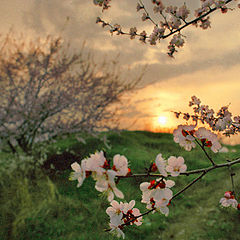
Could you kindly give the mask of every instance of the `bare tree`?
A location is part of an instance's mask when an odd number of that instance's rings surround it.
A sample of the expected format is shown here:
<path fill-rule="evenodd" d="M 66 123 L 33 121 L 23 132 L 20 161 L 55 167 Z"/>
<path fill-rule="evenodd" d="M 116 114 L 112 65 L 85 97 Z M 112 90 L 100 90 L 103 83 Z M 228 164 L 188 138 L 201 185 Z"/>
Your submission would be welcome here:
<path fill-rule="evenodd" d="M 123 76 L 120 72 L 118 65 L 114 62 L 108 63 L 95 64 L 92 56 L 84 53 L 83 48 L 77 53 L 72 53 L 68 43 L 67 47 L 61 37 L 55 38 L 48 36 L 45 40 L 39 39 L 27 43 L 23 40 L 16 39 L 11 34 L 1 39 L 0 54 L 0 139 L 6 141 L 14 153 L 17 150 L 13 143 L 17 144 L 25 153 L 30 153 L 34 143 L 40 140 L 47 139 L 62 133 L 70 133 L 80 131 L 94 132 L 100 130 L 116 127 L 116 118 L 114 118 L 115 109 L 113 105 L 120 102 L 122 94 L 134 89 L 141 78 L 140 74 L 135 80 L 127 81 L 123 81 Z"/>

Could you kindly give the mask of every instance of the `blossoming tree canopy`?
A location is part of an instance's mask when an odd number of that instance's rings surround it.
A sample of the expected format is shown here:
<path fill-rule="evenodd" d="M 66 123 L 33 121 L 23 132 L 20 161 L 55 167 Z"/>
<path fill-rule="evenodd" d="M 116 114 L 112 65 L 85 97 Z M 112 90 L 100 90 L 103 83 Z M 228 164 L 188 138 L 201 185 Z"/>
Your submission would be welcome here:
<path fill-rule="evenodd" d="M 167 1 L 159 0 L 152 0 L 152 9 L 147 9 L 143 0 L 138 0 L 136 3 L 136 10 L 139 14 L 140 21 L 145 22 L 147 21 L 152 23 L 153 27 L 152 33 L 145 30 L 139 32 L 135 26 L 131 27 L 128 31 L 123 29 L 120 24 L 112 24 L 99 17 L 97 17 L 96 23 L 100 23 L 104 27 L 108 27 L 111 34 L 115 33 L 118 35 L 128 35 L 132 39 L 138 38 L 141 42 L 155 45 L 162 40 L 167 38 L 171 38 L 168 47 L 168 55 L 172 58 L 177 49 L 184 45 L 186 36 L 181 33 L 185 28 L 191 25 L 205 30 L 211 27 L 211 23 L 210 16 L 212 12 L 219 11 L 224 14 L 236 7 L 240 7 L 240 4 L 235 0 L 199 0 L 199 8 L 195 9 L 191 12 L 187 5 L 184 1 L 180 2 L 177 6 L 168 5 Z M 111 0 L 93 0 L 94 4 L 101 7 L 102 11 L 110 9 Z"/>
<path fill-rule="evenodd" d="M 116 106 L 109 107 L 120 102 L 121 95 L 126 92 L 134 89 L 136 85 L 141 79 L 140 75 L 135 80 L 135 76 L 129 83 L 123 77 L 119 71 L 119 67 L 117 63 L 107 63 L 103 61 L 96 64 L 90 53 L 86 54 L 84 48 L 75 54 L 60 36 L 56 38 L 49 36 L 43 39 L 32 40 L 28 41 L 18 38 L 12 34 L 1 37 L 0 46 L 0 73 L 1 77 L 0 82 L 0 142 L 2 140 L 8 144 L 13 152 L 18 151 L 17 145 L 26 153 L 31 153 L 35 143 L 51 139 L 56 136 L 68 133 L 74 133 L 83 131 L 92 133 L 112 128 L 116 128 L 118 119 L 117 115 Z M 101 69 L 102 74 L 98 75 Z"/>
<path fill-rule="evenodd" d="M 108 231 L 119 237 L 125 238 L 124 227 L 134 225 L 139 226 L 144 223 L 144 216 L 148 214 L 157 212 L 168 217 L 172 201 L 188 189 L 197 182 L 210 171 L 221 168 L 227 168 L 231 176 L 232 189 L 225 192 L 219 201 L 220 207 L 229 207 L 240 210 L 239 196 L 234 187 L 234 178 L 235 174 L 230 167 L 236 164 L 240 164 L 240 158 L 217 164 L 209 152 L 212 151 L 215 155 L 222 148 L 216 135 L 213 131 L 223 132 L 229 134 L 237 134 L 239 131 L 239 116 L 232 117 L 227 107 L 223 107 L 215 114 L 214 110 L 210 109 L 207 105 L 201 105 L 201 101 L 194 95 L 188 105 L 194 108 L 194 115 L 179 112 L 175 114 L 178 117 L 183 116 L 184 119 L 188 120 L 192 119 L 196 123 L 193 125 L 179 125 L 177 129 L 173 132 L 174 141 L 187 151 L 191 151 L 198 146 L 203 152 L 209 164 L 208 167 L 200 169 L 192 169 L 188 170 L 187 163 L 182 156 L 171 156 L 166 160 L 160 152 L 156 157 L 154 161 L 145 169 L 145 172 L 137 174 L 129 168 L 129 162 L 125 156 L 118 154 L 114 155 L 112 159 L 106 157 L 106 152 L 99 151 L 82 160 L 80 164 L 76 162 L 71 165 L 73 171 L 70 176 L 70 180 L 78 180 L 77 187 L 80 187 L 85 179 L 91 175 L 96 182 L 95 185 L 96 190 L 106 195 L 107 199 L 111 205 L 105 210 L 110 219 Z M 120 199 L 124 199 L 124 194 L 117 186 L 118 182 L 123 178 L 133 178 L 131 177 L 147 178 L 148 180 L 141 183 L 139 187 L 142 194 L 141 203 L 145 204 L 147 211 L 142 214 L 139 209 L 134 207 L 136 202 L 133 198 L 130 202 L 123 201 L 119 202 L 114 198 Z M 198 174 L 198 176 L 185 186 L 178 192 L 174 193 L 174 187 L 176 184 L 173 179 L 183 175 L 187 176 Z M 198 127 L 199 122 L 209 124 L 209 129 L 202 127 Z M 224 122 L 221 128 L 216 127 L 220 120 Z M 149 181 L 150 177 L 154 179 Z"/>

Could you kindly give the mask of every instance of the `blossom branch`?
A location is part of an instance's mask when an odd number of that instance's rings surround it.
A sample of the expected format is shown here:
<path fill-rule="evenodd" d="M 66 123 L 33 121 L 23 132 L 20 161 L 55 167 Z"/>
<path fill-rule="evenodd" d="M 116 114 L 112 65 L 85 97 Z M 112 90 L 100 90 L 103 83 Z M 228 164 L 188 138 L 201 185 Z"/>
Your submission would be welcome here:
<path fill-rule="evenodd" d="M 179 28 L 174 31 L 170 32 L 170 33 L 163 36 L 162 38 L 164 39 L 178 32 L 179 32 L 188 26 L 192 24 L 194 24 L 201 20 L 202 19 L 218 9 L 219 8 L 215 7 L 213 8 L 209 8 L 209 11 L 196 18 L 189 22 L 183 21 L 185 22 L 185 26 L 184 24 L 183 26 Z M 224 3 L 227 4 L 233 1 L 234 0 L 228 0 Z"/>
<path fill-rule="evenodd" d="M 173 196 L 171 199 L 171 200 L 175 198 L 181 194 L 189 188 L 194 184 L 200 180 L 201 180 L 203 176 L 204 176 L 209 172 L 214 169 L 219 168 L 226 167 L 230 167 L 235 164 L 240 163 L 240 158 L 237 159 L 233 161 L 229 161 L 226 163 L 221 164 L 217 164 L 208 168 L 203 169 L 199 169 L 183 173 L 179 173 L 182 175 L 187 175 L 187 176 L 191 174 L 201 173 L 201 175 L 196 178 L 187 185 Z M 121 228 L 127 225 L 129 225 L 135 221 L 139 218 L 149 214 L 150 213 L 156 210 L 156 209 L 154 206 L 153 208 L 144 213 L 134 217 L 125 223 L 120 226 Z M 126 176 L 127 177 L 153 177 L 160 176 L 162 175 L 156 174 L 134 174 L 136 175 Z M 106 229 L 105 231 L 107 232 L 113 230 L 111 229 Z M 233 175 L 231 173 L 231 179 Z"/>
<path fill-rule="evenodd" d="M 130 225 L 130 223 L 133 223 L 137 219 L 146 215 L 147 215 L 157 209 L 153 208 L 148 211 L 144 213 L 134 217 L 120 226 L 122 228 L 125 226 Z M 105 229 L 105 232 L 108 232 L 112 230 L 113 229 Z"/>
<path fill-rule="evenodd" d="M 221 9 L 222 13 L 226 13 L 229 8 L 225 6 L 234 0 L 226 0 L 221 2 L 217 2 L 213 1 L 208 3 L 203 1 L 201 8 L 196 10 L 196 17 L 190 21 L 186 20 L 190 12 L 186 7 L 185 4 L 177 10 L 177 7 L 168 6 L 166 12 L 169 13 L 172 18 L 169 22 L 166 17 L 163 13 L 164 6 L 161 1 L 153 1 L 153 5 L 154 4 L 158 5 L 152 10 L 155 12 L 159 12 L 161 17 L 162 17 L 164 22 L 160 21 L 160 26 L 152 19 L 145 7 L 142 1 L 143 0 L 139 0 L 137 7 L 137 11 L 143 9 L 144 12 L 142 17 L 142 21 L 149 20 L 153 23 L 154 29 L 152 33 L 148 35 L 144 31 L 137 35 L 137 31 L 136 27 L 130 29 L 130 33 L 124 32 L 118 23 L 113 26 L 98 17 L 97 19 L 97 23 L 101 22 L 103 27 L 108 26 L 110 27 L 110 33 L 117 31 L 117 35 L 130 35 L 130 38 L 133 39 L 138 35 L 140 41 L 146 43 L 146 39 L 149 39 L 149 43 L 152 45 L 156 45 L 156 41 L 158 40 L 167 38 L 173 35 L 172 39 L 169 43 L 168 50 L 169 48 L 168 54 L 171 58 L 176 51 L 177 53 L 176 47 L 182 47 L 184 43 L 184 39 L 182 38 L 181 31 L 185 28 L 190 25 L 197 25 L 200 21 L 200 28 L 206 29 L 210 26 L 209 15 L 218 9 Z M 167 28 L 169 32 L 165 34 L 164 33 Z"/>
<path fill-rule="evenodd" d="M 236 164 L 240 163 L 240 158 L 238 158 L 232 161 L 228 161 L 227 163 L 217 164 L 214 165 L 207 168 L 191 170 L 192 171 L 183 172 L 178 175 L 184 175 L 188 176 L 193 174 L 204 173 L 204 172 L 208 173 L 208 172 L 218 168 L 229 167 Z M 142 178 L 149 177 L 164 177 L 160 174 L 143 173 L 141 174 L 135 174 L 124 176 L 117 176 L 117 179 L 131 178 L 140 177 L 144 177 Z M 169 177 L 172 175 L 168 174 L 168 178 Z"/>
<path fill-rule="evenodd" d="M 142 8 L 145 12 L 147 16 L 147 20 L 148 19 L 156 26 L 158 26 L 158 24 L 154 22 L 154 21 L 150 16 L 145 7 L 142 1 L 140 0 L 139 0 L 139 4 L 140 3 Z"/>
<path fill-rule="evenodd" d="M 182 193 L 190 187 L 195 183 L 201 179 L 207 172 L 208 171 L 203 171 L 201 175 L 200 176 L 196 178 L 191 182 L 187 185 L 181 190 L 172 197 L 173 200 L 175 198 Z"/>

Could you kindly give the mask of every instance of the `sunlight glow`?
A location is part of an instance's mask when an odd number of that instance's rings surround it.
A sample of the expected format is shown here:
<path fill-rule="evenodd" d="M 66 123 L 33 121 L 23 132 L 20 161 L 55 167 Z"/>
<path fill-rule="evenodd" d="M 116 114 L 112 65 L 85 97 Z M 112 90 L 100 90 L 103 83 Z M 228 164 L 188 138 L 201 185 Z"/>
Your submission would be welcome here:
<path fill-rule="evenodd" d="M 159 116 L 158 119 L 158 123 L 161 125 L 165 125 L 167 122 L 167 117 L 163 116 Z"/>

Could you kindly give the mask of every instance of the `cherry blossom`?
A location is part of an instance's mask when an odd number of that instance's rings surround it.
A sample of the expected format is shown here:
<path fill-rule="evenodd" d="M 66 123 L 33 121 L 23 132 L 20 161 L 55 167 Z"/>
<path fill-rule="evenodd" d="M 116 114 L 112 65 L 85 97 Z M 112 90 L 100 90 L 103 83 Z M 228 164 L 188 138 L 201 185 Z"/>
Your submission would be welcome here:
<path fill-rule="evenodd" d="M 112 169 L 117 172 L 116 176 L 125 176 L 127 175 L 129 170 L 128 167 L 128 162 L 126 157 L 124 156 L 122 156 L 118 154 L 113 157 L 113 165 Z"/>
<path fill-rule="evenodd" d="M 236 209 L 237 209 L 238 205 L 238 203 L 233 194 L 234 193 L 230 191 L 226 191 L 228 192 L 225 192 L 224 197 L 220 199 L 220 200 L 219 204 L 220 203 L 222 207 L 227 207 L 231 206 Z"/>
<path fill-rule="evenodd" d="M 178 142 L 181 147 L 184 147 L 185 150 L 190 151 L 191 151 L 191 149 L 196 147 L 196 144 L 194 142 L 195 139 L 194 139 L 193 135 L 195 127 L 194 125 L 179 125 L 178 128 L 173 131 L 174 140 L 177 144 Z"/>
<path fill-rule="evenodd" d="M 207 147 L 210 147 L 211 149 L 214 153 L 218 152 L 221 148 L 221 144 L 218 141 L 217 135 L 215 134 L 203 127 L 200 127 L 195 133 L 196 137 L 200 139 L 203 145 Z"/>
<path fill-rule="evenodd" d="M 122 213 L 124 206 L 124 205 L 121 201 L 119 204 L 116 200 L 112 200 L 114 201 L 111 201 L 110 205 L 112 206 L 110 208 L 109 206 L 106 210 L 106 213 L 111 217 L 109 218 L 114 218 L 116 217 L 122 219 L 123 215 L 123 211 Z"/>
<path fill-rule="evenodd" d="M 142 217 L 140 217 L 136 219 L 134 219 L 134 217 L 142 215 L 141 214 L 139 210 L 140 209 L 134 208 L 133 208 L 135 205 L 135 200 L 132 200 L 128 203 L 124 203 L 123 206 L 123 212 L 124 216 L 123 217 L 124 223 L 126 223 L 128 222 L 130 223 L 128 224 L 132 225 L 134 224 L 138 226 L 142 224 Z M 131 221 L 131 222 L 129 222 L 129 221 Z M 131 220 L 134 220 L 132 221 Z"/>
<path fill-rule="evenodd" d="M 191 98 L 191 102 L 190 100 L 189 105 L 190 107 L 194 105 L 198 105 L 199 106 L 201 102 L 201 100 L 195 96 L 192 96 Z"/>
<path fill-rule="evenodd" d="M 171 45 L 174 45 L 178 47 L 182 47 L 184 43 L 184 39 L 182 38 L 181 34 L 175 34 L 170 42 Z"/>
<path fill-rule="evenodd" d="M 81 165 L 81 166 L 76 162 L 75 161 L 72 165 L 71 163 L 71 168 L 75 171 L 70 174 L 69 180 L 73 181 L 74 180 L 78 180 L 77 188 L 78 187 L 80 187 L 83 183 L 84 179 L 85 181 L 86 175 L 86 161 L 88 160 L 82 160 Z"/>
<path fill-rule="evenodd" d="M 124 197 L 123 193 L 118 189 L 117 188 L 114 179 L 116 176 L 116 172 L 112 170 L 107 170 L 104 174 L 98 175 L 99 174 L 93 175 L 93 177 L 96 181 L 95 188 L 99 191 L 107 194 L 107 198 L 110 203 L 114 198 L 114 194 L 119 198 L 123 199 Z"/>
<path fill-rule="evenodd" d="M 169 189 L 175 185 L 175 182 L 171 180 L 159 179 L 155 180 L 153 180 L 149 183 L 150 182 L 144 182 L 140 184 L 140 189 L 142 192 L 142 198 L 141 202 L 147 204 L 146 207 L 147 209 L 151 209 L 155 208 L 158 211 L 167 216 L 169 214 L 169 210 L 167 207 L 173 195 L 172 191 Z"/>
<path fill-rule="evenodd" d="M 104 155 L 104 152 L 102 151 L 98 152 L 98 151 L 94 154 L 90 154 L 90 156 L 87 160 L 86 166 L 88 169 L 88 170 L 93 172 L 93 174 L 101 175 L 107 171 L 105 170 L 110 168 L 110 167 Z"/>
<path fill-rule="evenodd" d="M 125 238 L 125 235 L 122 230 L 125 224 L 126 225 L 131 225 L 136 224 L 134 225 L 140 226 L 142 223 L 142 217 L 140 212 L 138 208 L 134 208 L 135 204 L 135 200 L 132 200 L 128 203 L 124 203 L 122 202 L 118 203 L 118 202 L 114 200 L 110 203 L 112 207 L 108 207 L 106 211 L 110 218 L 110 222 L 109 226 L 111 227 L 110 233 L 111 232 L 117 235 L 117 237 L 121 237 Z"/>
<path fill-rule="evenodd" d="M 125 235 L 123 231 L 122 230 L 121 224 L 123 224 L 122 220 L 119 218 L 117 219 L 111 219 L 109 225 L 111 229 L 110 232 L 118 237 L 118 238 L 121 237 L 124 239 L 125 239 Z"/>
<path fill-rule="evenodd" d="M 161 175 L 164 175 L 162 176 L 167 177 L 166 166 L 166 160 L 164 160 L 164 157 L 163 159 L 162 154 L 158 154 L 155 161 L 156 166 Z"/>
<path fill-rule="evenodd" d="M 177 176 L 181 173 L 186 171 L 187 167 L 184 163 L 184 158 L 182 157 L 177 157 L 171 156 L 168 160 L 168 164 L 166 168 L 167 171 L 171 173 L 171 177 L 172 176 L 176 177 Z"/>

